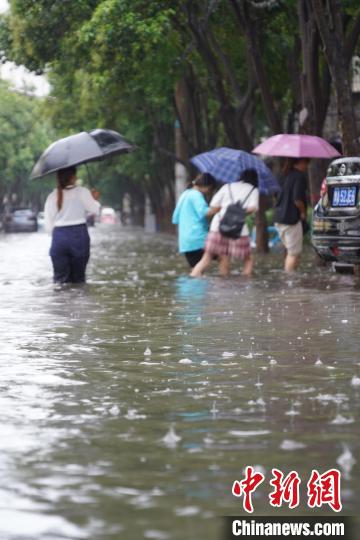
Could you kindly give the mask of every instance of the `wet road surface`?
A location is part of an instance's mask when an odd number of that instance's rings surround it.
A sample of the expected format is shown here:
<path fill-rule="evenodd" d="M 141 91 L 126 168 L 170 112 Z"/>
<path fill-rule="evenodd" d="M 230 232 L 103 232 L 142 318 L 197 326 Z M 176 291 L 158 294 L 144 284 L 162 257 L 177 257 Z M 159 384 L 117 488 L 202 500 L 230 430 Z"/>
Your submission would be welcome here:
<path fill-rule="evenodd" d="M 49 240 L 46 234 L 0 235 L 2 259 L 0 267 L 1 318 L 0 337 L 0 538 L 6 540 L 89 539 L 93 540 L 138 539 L 214 539 L 220 537 L 218 516 L 242 514 L 241 501 L 230 494 L 233 481 L 242 478 L 245 465 L 256 465 L 268 478 L 254 495 L 255 515 L 290 512 L 272 510 L 268 502 L 270 469 L 297 470 L 305 486 L 313 468 L 323 472 L 337 466 L 343 474 L 342 497 L 345 514 L 355 514 L 359 506 L 359 449 L 360 357 L 358 340 L 360 285 L 353 276 L 339 276 L 313 267 L 310 251 L 298 276 L 285 276 L 280 270 L 281 254 L 258 259 L 255 278 L 245 281 L 236 272 L 228 281 L 218 278 L 215 272 L 206 279 L 192 280 L 186 276 L 186 267 L 171 237 L 101 226 L 91 230 L 93 248 L 86 286 L 54 291 L 48 254 Z M 307 514 L 304 489 L 300 505 L 293 513 Z M 319 513 L 332 514 L 326 506 Z"/>

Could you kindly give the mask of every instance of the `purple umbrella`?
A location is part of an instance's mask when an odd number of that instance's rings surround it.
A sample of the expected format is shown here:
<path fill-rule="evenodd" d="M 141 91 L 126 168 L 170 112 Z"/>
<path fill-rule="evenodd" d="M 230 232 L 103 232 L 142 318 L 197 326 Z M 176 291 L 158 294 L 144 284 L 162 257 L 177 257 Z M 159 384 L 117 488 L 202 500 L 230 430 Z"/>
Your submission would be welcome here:
<path fill-rule="evenodd" d="M 221 182 L 230 183 L 238 181 L 243 171 L 250 168 L 255 169 L 258 175 L 259 181 L 259 192 L 266 194 L 271 194 L 279 191 L 279 183 L 270 170 L 262 160 L 244 151 L 224 147 L 205 152 L 197 155 L 191 158 L 191 162 L 202 172 L 210 173 L 216 179 Z"/>
<path fill-rule="evenodd" d="M 334 147 L 321 137 L 301 134 L 279 134 L 269 138 L 253 149 L 252 153 L 272 156 L 276 156 L 296 158 L 316 158 L 329 159 L 342 156 Z"/>

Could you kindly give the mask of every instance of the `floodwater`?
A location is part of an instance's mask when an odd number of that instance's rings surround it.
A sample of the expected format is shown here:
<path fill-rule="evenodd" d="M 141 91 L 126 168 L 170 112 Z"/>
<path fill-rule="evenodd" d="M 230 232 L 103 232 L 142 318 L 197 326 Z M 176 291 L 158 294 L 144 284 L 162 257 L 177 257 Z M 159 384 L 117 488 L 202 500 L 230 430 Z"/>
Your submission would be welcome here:
<path fill-rule="evenodd" d="M 237 272 L 228 280 L 220 280 L 214 271 L 208 279 L 190 280 L 172 237 L 102 226 L 91 231 L 93 248 L 86 286 L 54 291 L 48 255 L 49 238 L 43 233 L 0 236 L 1 261 L 0 270 L 1 319 L 0 382 L 0 540 L 214 539 L 221 538 L 218 516 L 243 514 L 242 501 L 230 494 L 234 480 L 242 480 L 245 466 L 254 465 L 267 476 L 253 496 L 255 514 L 289 515 L 287 508 L 272 509 L 269 504 L 271 469 L 275 467 L 287 473 L 296 469 L 302 480 L 301 502 L 295 513 L 305 515 L 316 512 L 306 508 L 306 484 L 313 468 L 322 473 L 336 466 L 342 473 L 343 514 L 355 514 L 359 507 L 360 458 L 359 453 L 360 354 L 359 350 L 360 286 L 354 277 L 314 268 L 310 249 L 298 275 L 286 276 L 280 270 L 281 254 L 259 259 L 255 277 L 246 281 Z M 334 513 L 326 505 L 317 512 L 329 515 Z"/>

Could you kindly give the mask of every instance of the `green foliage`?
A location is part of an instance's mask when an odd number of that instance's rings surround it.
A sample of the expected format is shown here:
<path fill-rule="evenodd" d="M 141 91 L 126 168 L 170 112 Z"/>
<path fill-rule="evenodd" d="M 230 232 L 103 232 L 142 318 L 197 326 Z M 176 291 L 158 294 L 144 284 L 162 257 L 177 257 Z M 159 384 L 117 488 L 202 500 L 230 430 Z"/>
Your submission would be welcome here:
<path fill-rule="evenodd" d="M 190 149 L 201 151 L 211 146 L 229 144 L 230 136 L 225 113 L 239 109 L 251 141 L 269 132 L 266 107 L 258 87 L 251 88 L 248 80 L 256 79 L 249 44 L 229 0 L 18 0 L 10 0 L 11 14 L 0 21 L 0 45 L 7 57 L 38 71 L 46 70 L 53 88 L 52 95 L 45 107 L 58 135 L 67 135 L 76 131 L 98 127 L 109 127 L 119 131 L 139 146 L 139 150 L 128 157 L 122 157 L 108 165 L 95 166 L 96 176 L 113 187 L 104 191 L 118 193 L 116 179 L 121 183 L 129 178 L 145 187 L 155 201 L 173 187 L 174 147 L 174 89 L 178 79 L 186 79 L 189 85 L 189 98 L 195 119 L 188 134 Z M 299 39 L 298 0 L 239 0 L 237 5 L 244 8 L 257 35 L 269 91 L 277 112 L 282 120 L 298 112 L 301 74 L 301 55 L 293 56 Z M 351 27 L 359 9 L 357 0 L 344 0 L 342 6 L 347 24 Z M 200 50 L 196 32 L 202 37 L 205 50 Z M 243 102 L 249 94 L 248 105 L 242 110 Z"/>
<path fill-rule="evenodd" d="M 50 101 L 48 107 L 57 128 L 64 135 L 72 131 L 96 127 L 106 127 L 118 130 L 139 146 L 139 151 L 128 157 L 120 158 L 112 168 L 104 167 L 104 173 L 110 179 L 117 175 L 131 176 L 134 181 L 144 184 L 146 175 L 152 175 L 157 185 L 159 174 L 167 177 L 168 182 L 172 182 L 172 175 L 162 169 L 169 158 L 158 155 L 158 148 L 154 142 L 156 130 L 169 131 L 167 150 L 172 150 L 171 144 L 174 115 L 172 98 L 178 69 L 174 62 L 177 51 L 176 35 L 171 31 L 170 20 L 174 12 L 162 6 L 160 2 L 106 0 L 98 3 L 92 14 L 77 30 L 77 63 L 64 61 L 63 55 L 53 59 L 50 80 L 54 88 L 53 95 L 56 99 Z"/>
<path fill-rule="evenodd" d="M 11 91 L 2 83 L 0 87 L 0 121 L 1 125 L 0 146 L 0 193 L 1 201 L 5 195 L 10 196 L 13 192 L 17 195 L 18 201 L 31 202 L 35 203 L 39 200 L 43 185 L 41 186 L 28 178 L 35 161 L 54 136 L 49 124 L 43 119 L 42 104 L 40 100 Z"/>
<path fill-rule="evenodd" d="M 58 56 L 70 57 L 73 52 L 70 48 L 76 41 L 74 34 L 79 24 L 91 14 L 98 1 L 88 0 L 10 0 L 11 15 L 8 21 L 8 27 L 11 32 L 12 47 L 7 56 L 18 63 L 22 63 L 34 71 L 42 71 L 48 63 Z"/>

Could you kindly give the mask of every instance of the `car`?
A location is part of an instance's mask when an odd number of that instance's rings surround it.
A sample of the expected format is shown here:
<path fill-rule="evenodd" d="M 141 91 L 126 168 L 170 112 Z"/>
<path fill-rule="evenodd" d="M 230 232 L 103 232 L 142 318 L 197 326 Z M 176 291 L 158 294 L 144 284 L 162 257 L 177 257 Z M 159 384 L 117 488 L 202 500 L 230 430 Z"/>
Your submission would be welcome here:
<path fill-rule="evenodd" d="M 101 209 L 100 218 L 100 223 L 105 224 L 114 224 L 118 223 L 118 220 L 116 212 L 113 208 L 109 207 L 104 207 Z"/>
<path fill-rule="evenodd" d="M 38 226 L 36 214 L 29 208 L 15 208 L 5 212 L 3 216 L 3 228 L 4 232 L 8 233 L 17 232 L 35 232 L 38 230 Z"/>
<path fill-rule="evenodd" d="M 360 157 L 347 157 L 334 160 L 329 167 L 321 188 L 320 199 L 313 211 L 312 232 L 312 244 L 322 260 L 334 262 L 337 268 L 346 267 L 350 265 L 358 270 L 360 263 Z"/>

